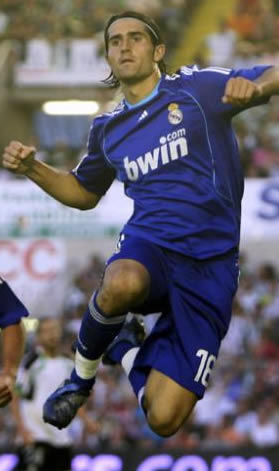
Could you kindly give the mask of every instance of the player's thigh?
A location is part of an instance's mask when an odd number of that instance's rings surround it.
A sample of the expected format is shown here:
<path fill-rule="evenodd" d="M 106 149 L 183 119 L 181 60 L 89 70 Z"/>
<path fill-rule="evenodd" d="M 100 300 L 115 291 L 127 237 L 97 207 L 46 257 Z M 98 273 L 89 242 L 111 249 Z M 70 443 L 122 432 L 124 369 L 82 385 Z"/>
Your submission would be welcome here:
<path fill-rule="evenodd" d="M 176 432 L 179 428 L 187 419 L 191 413 L 198 399 L 197 395 L 179 384 L 171 378 L 156 369 L 152 369 L 149 375 L 146 385 L 144 395 L 144 404 L 146 408 L 148 421 L 152 428 L 156 431 L 162 431 L 164 435 L 170 435 Z"/>

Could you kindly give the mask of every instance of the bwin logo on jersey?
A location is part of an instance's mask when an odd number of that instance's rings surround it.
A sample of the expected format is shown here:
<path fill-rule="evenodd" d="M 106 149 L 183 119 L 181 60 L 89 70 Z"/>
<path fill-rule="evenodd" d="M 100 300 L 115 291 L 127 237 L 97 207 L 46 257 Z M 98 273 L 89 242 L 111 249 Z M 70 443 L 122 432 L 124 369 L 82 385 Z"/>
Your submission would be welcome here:
<path fill-rule="evenodd" d="M 185 127 L 170 133 L 165 136 L 160 137 L 159 141 L 160 145 L 157 147 L 132 161 L 129 161 L 128 155 L 124 159 L 124 165 L 128 179 L 135 182 L 141 175 L 145 175 L 151 171 L 156 170 L 159 166 L 168 164 L 172 161 L 182 158 L 188 155 L 188 147 Z"/>

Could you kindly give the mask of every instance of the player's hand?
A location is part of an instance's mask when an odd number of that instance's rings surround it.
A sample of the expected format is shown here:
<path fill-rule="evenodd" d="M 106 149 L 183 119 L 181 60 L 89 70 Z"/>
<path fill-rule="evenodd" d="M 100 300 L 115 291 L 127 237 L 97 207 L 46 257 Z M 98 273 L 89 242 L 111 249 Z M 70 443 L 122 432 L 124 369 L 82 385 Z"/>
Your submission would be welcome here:
<path fill-rule="evenodd" d="M 237 77 L 229 79 L 226 85 L 224 95 L 222 98 L 222 102 L 224 103 L 242 106 L 247 104 L 254 99 L 263 95 L 263 90 L 262 85 L 244 78 L 242 77 Z"/>
<path fill-rule="evenodd" d="M 12 400 L 15 382 L 15 377 L 9 374 L 3 372 L 1 373 L 0 374 L 0 407 L 4 407 Z"/>
<path fill-rule="evenodd" d="M 20 174 L 26 174 L 31 168 L 33 164 L 36 150 L 34 146 L 26 146 L 21 143 L 17 141 L 11 141 L 9 145 L 4 149 L 3 158 L 3 167 L 15 173 Z"/>

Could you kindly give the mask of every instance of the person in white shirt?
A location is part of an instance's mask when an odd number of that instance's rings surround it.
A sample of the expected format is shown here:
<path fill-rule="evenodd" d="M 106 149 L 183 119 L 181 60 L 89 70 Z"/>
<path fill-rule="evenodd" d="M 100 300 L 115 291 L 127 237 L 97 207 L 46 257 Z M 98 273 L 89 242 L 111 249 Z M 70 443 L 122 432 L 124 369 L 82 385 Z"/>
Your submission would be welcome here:
<path fill-rule="evenodd" d="M 61 344 L 62 328 L 60 320 L 55 318 L 43 318 L 39 322 L 36 347 L 24 357 L 19 371 L 17 384 L 19 397 L 13 400 L 12 409 L 16 424 L 18 436 L 21 445 L 19 451 L 20 459 L 16 469 L 28 471 L 67 471 L 71 469 L 71 453 L 72 439 L 68 428 L 61 431 L 42 421 L 42 406 L 50 392 L 60 384 L 65 375 L 70 374 L 74 362 L 69 358 L 60 354 Z"/>

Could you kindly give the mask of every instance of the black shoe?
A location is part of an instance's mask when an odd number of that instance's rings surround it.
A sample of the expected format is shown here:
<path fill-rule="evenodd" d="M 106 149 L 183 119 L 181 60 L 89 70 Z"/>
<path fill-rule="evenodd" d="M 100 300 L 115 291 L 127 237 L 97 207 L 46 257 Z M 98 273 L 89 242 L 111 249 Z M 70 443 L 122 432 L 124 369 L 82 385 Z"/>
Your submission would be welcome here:
<path fill-rule="evenodd" d="M 125 322 L 121 330 L 107 349 L 104 354 L 102 358 L 102 363 L 105 365 L 114 365 L 118 363 L 113 358 L 113 351 L 115 346 L 119 343 L 124 341 L 131 344 L 131 348 L 136 347 L 140 347 L 142 344 L 146 336 L 146 334 L 143 321 L 139 319 L 134 315 L 131 320 Z"/>
<path fill-rule="evenodd" d="M 60 429 L 67 427 L 74 418 L 78 410 L 86 401 L 90 393 L 91 390 L 81 389 L 80 385 L 68 379 L 55 391 L 50 395 L 44 404 L 43 409 L 43 420 L 48 423 Z"/>

